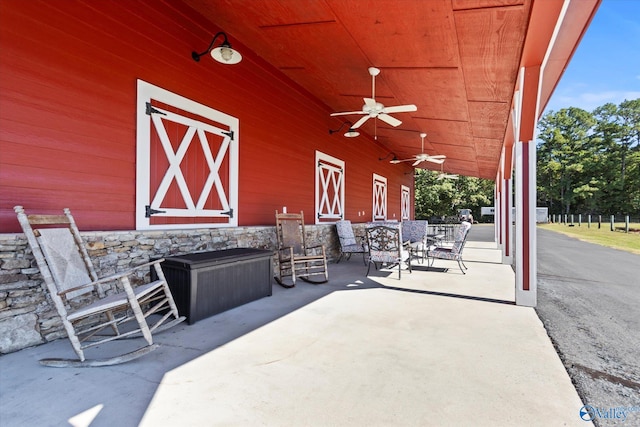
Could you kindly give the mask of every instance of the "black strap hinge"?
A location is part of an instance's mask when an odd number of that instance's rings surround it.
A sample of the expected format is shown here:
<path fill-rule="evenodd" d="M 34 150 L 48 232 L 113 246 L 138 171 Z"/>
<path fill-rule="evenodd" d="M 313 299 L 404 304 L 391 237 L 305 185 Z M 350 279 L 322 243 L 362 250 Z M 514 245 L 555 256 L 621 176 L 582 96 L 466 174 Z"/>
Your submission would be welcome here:
<path fill-rule="evenodd" d="M 146 205 L 145 208 L 145 216 L 146 218 L 150 218 L 152 215 L 162 213 L 166 213 L 166 211 L 157 210 L 152 208 L 151 207 L 150 205 Z"/>
<path fill-rule="evenodd" d="M 225 212 L 222 212 L 223 215 L 227 215 L 231 218 L 233 218 L 234 212 L 234 211 L 231 207 L 230 210 Z"/>
<path fill-rule="evenodd" d="M 146 114 L 148 115 L 155 114 L 159 114 L 166 115 L 166 114 L 156 109 L 152 106 L 150 102 L 147 102 L 146 105 Z"/>
<path fill-rule="evenodd" d="M 231 130 L 227 132 L 222 132 L 223 134 L 227 136 L 233 141 L 234 139 L 234 132 L 235 131 Z"/>

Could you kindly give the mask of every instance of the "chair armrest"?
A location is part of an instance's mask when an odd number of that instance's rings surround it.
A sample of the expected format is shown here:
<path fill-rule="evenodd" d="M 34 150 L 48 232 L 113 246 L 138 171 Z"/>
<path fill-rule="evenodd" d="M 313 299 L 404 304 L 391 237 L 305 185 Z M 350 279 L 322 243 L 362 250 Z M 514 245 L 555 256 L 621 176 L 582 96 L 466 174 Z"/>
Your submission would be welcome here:
<path fill-rule="evenodd" d="M 68 293 L 80 290 L 87 288 L 93 288 L 98 283 L 96 282 L 91 282 L 84 285 L 78 286 L 61 291 L 56 294 L 60 296 L 64 296 Z"/>
<path fill-rule="evenodd" d="M 164 257 L 156 260 L 138 265 L 131 268 L 125 271 L 118 273 L 102 278 L 97 281 L 93 282 L 93 284 L 99 284 L 119 279 L 125 276 L 129 276 L 131 274 L 135 271 L 143 268 L 147 268 L 153 265 L 158 264 L 164 261 Z"/>
<path fill-rule="evenodd" d="M 125 271 L 104 277 L 96 281 L 91 282 L 84 285 L 79 286 L 75 287 L 59 292 L 58 295 L 63 296 L 68 293 L 86 288 L 95 286 L 103 283 L 115 281 L 119 279 L 130 275 L 137 270 L 144 268 L 147 268 L 153 265 L 161 263 L 165 259 L 163 258 L 135 266 Z"/>
<path fill-rule="evenodd" d="M 315 246 L 310 246 L 305 248 L 305 254 L 307 254 L 307 255 L 311 252 L 316 252 L 321 251 L 324 255 L 325 251 L 325 246 L 323 245 L 313 245 Z"/>

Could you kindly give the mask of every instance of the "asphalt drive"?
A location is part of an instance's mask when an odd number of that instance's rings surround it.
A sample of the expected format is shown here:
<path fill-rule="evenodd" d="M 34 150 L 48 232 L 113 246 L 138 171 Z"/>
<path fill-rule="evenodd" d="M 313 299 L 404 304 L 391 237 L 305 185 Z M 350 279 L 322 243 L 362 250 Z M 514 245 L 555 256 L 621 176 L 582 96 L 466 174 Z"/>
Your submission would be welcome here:
<path fill-rule="evenodd" d="M 580 241 L 562 234 L 538 228 L 538 304 L 536 310 L 557 350 L 585 405 L 605 410 L 612 408 L 635 408 L 628 413 L 624 425 L 640 426 L 640 256 L 626 252 Z M 595 423 L 600 426 L 617 424 L 624 420 L 596 417 Z"/>

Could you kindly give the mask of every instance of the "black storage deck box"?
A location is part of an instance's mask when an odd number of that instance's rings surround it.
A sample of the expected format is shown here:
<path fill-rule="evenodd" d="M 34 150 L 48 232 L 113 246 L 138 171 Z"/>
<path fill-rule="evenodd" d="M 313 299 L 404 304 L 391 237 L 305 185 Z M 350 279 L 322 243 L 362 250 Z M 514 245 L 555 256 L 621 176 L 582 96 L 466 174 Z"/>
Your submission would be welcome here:
<path fill-rule="evenodd" d="M 192 324 L 199 320 L 272 294 L 272 251 L 249 248 L 237 248 L 218 251 L 195 253 L 165 258 L 162 267 L 180 314 L 186 316 L 188 323 Z"/>

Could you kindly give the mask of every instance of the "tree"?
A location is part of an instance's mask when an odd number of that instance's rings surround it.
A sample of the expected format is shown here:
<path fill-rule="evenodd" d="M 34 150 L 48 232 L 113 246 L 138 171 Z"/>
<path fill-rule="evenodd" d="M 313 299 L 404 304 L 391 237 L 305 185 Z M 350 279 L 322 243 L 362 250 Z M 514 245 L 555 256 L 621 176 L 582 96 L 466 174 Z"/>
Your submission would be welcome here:
<path fill-rule="evenodd" d="M 620 105 L 606 104 L 595 109 L 592 113 L 573 107 L 545 114 L 538 124 L 537 169 L 538 206 L 547 206 L 550 214 L 566 213 L 625 214 L 640 216 L 640 99 L 623 101 Z M 427 219 L 434 217 L 457 216 L 458 209 L 471 208 L 475 218 L 480 218 L 480 207 L 493 205 L 494 181 L 460 176 L 458 180 L 438 179 L 438 172 L 419 169 L 415 171 L 416 218 Z"/>
<path fill-rule="evenodd" d="M 539 123 L 538 162 L 538 205 L 549 207 L 550 213 L 582 212 L 587 213 L 617 213 L 636 214 L 640 207 L 640 99 L 623 102 L 617 106 L 611 103 L 598 107 L 591 113 L 573 107 L 546 114 Z"/>
<path fill-rule="evenodd" d="M 594 186 L 598 182 L 585 178 L 585 168 L 584 161 L 592 155 L 590 137 L 595 120 L 592 114 L 582 109 L 572 107 L 567 109 L 562 109 L 556 113 L 552 111 L 546 114 L 539 124 L 538 165 L 538 188 L 551 213 L 569 213 L 574 202 L 584 200 L 585 195 L 592 194 L 600 189 Z M 588 191 L 581 191 L 575 192 L 574 189 L 581 188 L 586 184 L 594 185 L 588 187 Z"/>
<path fill-rule="evenodd" d="M 416 219 L 430 219 L 434 217 L 457 217 L 458 209 L 467 208 L 472 210 L 475 219 L 480 219 L 481 206 L 493 206 L 494 181 L 490 180 L 461 176 L 457 180 L 451 179 L 444 179 L 438 180 L 439 173 L 435 171 L 415 169 L 415 203 Z"/>
<path fill-rule="evenodd" d="M 640 99 L 630 101 L 625 100 L 618 107 L 610 103 L 598 108 L 593 112 L 598 121 L 596 128 L 597 135 L 603 140 L 609 159 L 608 179 L 609 187 L 607 192 L 610 196 L 609 205 L 614 209 L 610 212 L 619 213 L 633 211 L 632 200 L 637 197 L 638 181 L 634 179 L 629 180 L 629 168 L 634 169 L 635 157 L 631 156 L 640 149 Z"/>

